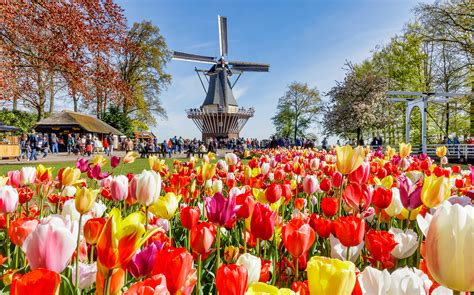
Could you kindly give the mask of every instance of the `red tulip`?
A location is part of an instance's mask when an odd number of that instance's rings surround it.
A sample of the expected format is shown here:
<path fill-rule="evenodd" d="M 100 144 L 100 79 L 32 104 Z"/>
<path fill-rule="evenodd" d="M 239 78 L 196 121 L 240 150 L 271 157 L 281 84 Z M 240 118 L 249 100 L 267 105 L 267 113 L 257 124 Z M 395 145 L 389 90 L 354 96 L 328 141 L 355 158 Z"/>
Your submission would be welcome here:
<path fill-rule="evenodd" d="M 296 208 L 301 211 L 302 211 L 305 205 L 305 203 L 306 199 L 302 198 L 295 198 L 294 200 L 294 204 L 295 208 Z"/>
<path fill-rule="evenodd" d="M 327 217 L 331 217 L 335 215 L 338 211 L 339 207 L 339 200 L 336 198 L 323 198 L 321 201 L 321 209 L 325 216 Z"/>
<path fill-rule="evenodd" d="M 257 203 L 255 206 L 254 211 L 251 218 L 251 233 L 257 238 L 264 240 L 268 240 L 272 237 L 274 230 L 275 224 L 275 220 L 276 212 L 273 212 L 270 207 L 266 204 Z"/>
<path fill-rule="evenodd" d="M 161 274 L 165 275 L 166 279 L 167 287 L 171 294 L 174 294 L 178 292 L 185 294 L 190 294 L 196 282 L 194 276 L 196 269 L 193 268 L 193 260 L 192 255 L 183 248 L 165 248 L 157 254 L 154 267 L 151 275 Z"/>
<path fill-rule="evenodd" d="M 32 217 L 22 217 L 24 218 L 19 218 L 11 222 L 8 232 L 11 242 L 17 246 L 21 246 L 29 234 L 34 231 L 39 222 L 38 220 Z"/>
<path fill-rule="evenodd" d="M 370 165 L 369 163 L 364 161 L 355 171 L 351 172 L 348 176 L 349 181 L 355 183 L 362 184 L 366 184 L 368 180 L 370 172 Z"/>
<path fill-rule="evenodd" d="M 261 274 L 260 272 L 259 282 L 267 283 L 270 278 L 270 270 L 272 265 L 272 261 L 270 260 L 264 260 L 261 258 L 260 257 L 261 263 Z"/>
<path fill-rule="evenodd" d="M 280 185 L 274 182 L 265 190 L 265 195 L 268 202 L 273 203 L 277 202 L 281 197 L 282 195 L 282 190 Z"/>
<path fill-rule="evenodd" d="M 144 280 L 145 281 L 140 281 L 130 286 L 124 294 L 125 295 L 142 295 L 153 294 L 168 295 L 170 294 L 166 286 L 166 277 L 160 274 L 152 277 Z"/>
<path fill-rule="evenodd" d="M 198 222 L 200 217 L 200 212 L 198 207 L 188 206 L 182 208 L 180 214 L 180 218 L 182 226 L 187 229 L 190 230 L 197 225 Z"/>
<path fill-rule="evenodd" d="M 326 238 L 330 237 L 329 236 L 333 231 L 333 223 L 330 219 L 326 219 L 323 217 L 315 213 L 313 213 L 310 218 L 310 226 L 315 230 L 319 237 Z"/>
<path fill-rule="evenodd" d="M 83 228 L 85 240 L 88 244 L 95 245 L 97 242 L 104 226 L 106 222 L 105 218 L 94 218 L 87 220 L 87 221 L 84 225 L 84 230 Z"/>
<path fill-rule="evenodd" d="M 58 293 L 60 284 L 60 275 L 56 272 L 40 268 L 29 272 L 22 276 L 22 277 L 15 280 L 12 283 L 10 294 L 17 295 L 27 294 L 36 295 L 54 295 Z"/>
<path fill-rule="evenodd" d="M 313 230 L 309 224 L 305 223 L 302 219 L 294 218 L 283 227 L 282 232 L 282 238 L 285 246 L 289 253 L 294 257 L 298 258 L 310 248 L 314 242 L 315 238 L 315 234 Z"/>
<path fill-rule="evenodd" d="M 320 185 L 320 189 L 325 192 L 328 192 L 331 188 L 331 182 L 329 178 L 325 178 L 321 180 Z"/>
<path fill-rule="evenodd" d="M 366 225 L 364 220 L 352 215 L 347 217 L 340 217 L 334 221 L 334 231 L 336 236 L 343 246 L 347 247 L 351 247 L 359 245 L 362 241 L 364 237 L 365 231 L 365 227 Z"/>
<path fill-rule="evenodd" d="M 25 186 L 24 187 L 18 188 L 19 199 L 19 203 L 21 204 L 25 204 L 25 203 L 30 201 L 31 200 L 33 196 L 33 192 L 29 187 Z"/>
<path fill-rule="evenodd" d="M 337 188 L 341 187 L 342 183 L 342 174 L 340 172 L 336 171 L 332 173 L 332 179 L 331 181 L 332 187 Z"/>
<path fill-rule="evenodd" d="M 395 247 L 399 243 L 395 242 L 393 234 L 386 231 L 376 231 L 372 229 L 367 232 L 365 243 L 367 249 L 370 253 L 372 258 L 377 261 L 384 262 L 390 260 L 391 256 L 391 252 Z"/>
<path fill-rule="evenodd" d="M 369 206 L 371 202 L 373 192 L 371 187 L 365 184 L 361 185 L 356 183 L 349 183 L 346 187 L 342 195 L 342 198 L 345 204 L 357 212 L 362 212 L 366 210 Z"/>
<path fill-rule="evenodd" d="M 192 228 L 190 234 L 190 242 L 192 250 L 200 255 L 204 255 L 208 253 L 215 239 L 216 234 L 216 230 L 213 224 L 209 222 L 202 222 Z"/>
<path fill-rule="evenodd" d="M 237 217 L 245 219 L 251 216 L 253 212 L 255 204 L 255 201 L 251 194 L 244 193 L 244 194 L 237 195 L 236 199 L 236 203 L 239 208 L 236 213 Z"/>
<path fill-rule="evenodd" d="M 385 209 L 388 208 L 392 200 L 392 192 L 390 189 L 386 189 L 382 187 L 378 187 L 375 191 L 373 195 L 373 202 L 376 207 L 381 209 Z"/>
<path fill-rule="evenodd" d="M 248 274 L 247 270 L 244 266 L 240 266 L 233 264 L 229 265 L 223 265 L 218 268 L 216 275 L 216 287 L 219 295 L 244 295 L 246 291 L 247 287 Z"/>

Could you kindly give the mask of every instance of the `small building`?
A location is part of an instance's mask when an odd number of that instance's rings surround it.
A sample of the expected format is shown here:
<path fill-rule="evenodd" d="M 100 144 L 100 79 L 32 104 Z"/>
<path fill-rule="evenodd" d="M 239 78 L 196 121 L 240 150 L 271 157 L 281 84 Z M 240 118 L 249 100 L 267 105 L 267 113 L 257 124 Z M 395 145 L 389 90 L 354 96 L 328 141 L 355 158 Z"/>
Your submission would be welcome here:
<path fill-rule="evenodd" d="M 2 122 L 0 122 L 0 158 L 11 158 L 18 157 L 20 154 L 19 137 L 17 136 L 21 129 L 13 126 L 6 125 Z"/>
<path fill-rule="evenodd" d="M 148 131 L 135 131 L 134 134 L 135 139 L 138 140 L 146 140 L 146 141 L 150 140 L 154 141 L 154 140 L 156 137 L 152 132 Z"/>

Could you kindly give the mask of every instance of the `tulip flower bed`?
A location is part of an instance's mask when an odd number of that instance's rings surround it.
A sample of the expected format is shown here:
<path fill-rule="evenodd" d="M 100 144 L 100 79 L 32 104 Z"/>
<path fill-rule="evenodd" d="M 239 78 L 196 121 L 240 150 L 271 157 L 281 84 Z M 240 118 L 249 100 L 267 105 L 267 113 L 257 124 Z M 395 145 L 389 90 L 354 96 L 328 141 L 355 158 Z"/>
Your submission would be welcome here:
<path fill-rule="evenodd" d="M 283 149 L 248 152 L 246 164 L 231 152 L 217 162 L 211 153 L 200 160 L 175 161 L 170 165 L 154 156 L 149 159 L 149 169 L 137 174 L 128 173 L 127 168 L 139 156 L 131 152 L 122 159 L 114 158 L 110 171 L 103 171 L 108 159 L 98 155 L 93 160 L 79 159 L 74 167 L 67 167 L 55 172 L 42 165 L 10 171 L 0 179 L 1 290 L 13 294 L 331 294 L 457 294 L 474 290 L 474 206 L 474 169 L 465 172 L 458 166 L 446 167 L 445 150 L 439 149 L 440 164 L 425 156 L 412 156 L 410 145 L 400 144 L 399 153 L 387 146 L 385 152 L 344 146 L 328 152 L 306 149 Z"/>

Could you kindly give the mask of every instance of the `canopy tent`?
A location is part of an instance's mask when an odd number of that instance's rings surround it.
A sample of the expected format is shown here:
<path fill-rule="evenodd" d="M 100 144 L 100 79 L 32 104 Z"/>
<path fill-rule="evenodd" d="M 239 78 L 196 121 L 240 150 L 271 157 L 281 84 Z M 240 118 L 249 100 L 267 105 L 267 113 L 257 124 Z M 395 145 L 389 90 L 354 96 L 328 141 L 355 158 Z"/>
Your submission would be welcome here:
<path fill-rule="evenodd" d="M 50 133 L 93 133 L 101 135 L 111 133 L 119 136 L 123 135 L 122 133 L 113 127 L 99 119 L 93 116 L 81 113 L 64 110 L 63 112 L 54 113 L 47 118 L 40 121 L 35 125 L 35 129 L 37 132 Z"/>

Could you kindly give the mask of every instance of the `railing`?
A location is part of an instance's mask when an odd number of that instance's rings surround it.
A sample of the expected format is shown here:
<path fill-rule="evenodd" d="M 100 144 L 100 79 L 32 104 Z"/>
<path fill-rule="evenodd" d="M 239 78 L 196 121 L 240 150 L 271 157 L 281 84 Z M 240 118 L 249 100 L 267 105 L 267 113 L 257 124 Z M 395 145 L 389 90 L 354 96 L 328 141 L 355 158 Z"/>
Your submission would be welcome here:
<path fill-rule="evenodd" d="M 437 158 L 436 149 L 441 146 L 446 146 L 448 150 L 446 156 L 450 159 L 455 159 L 462 160 L 466 161 L 474 159 L 474 144 L 426 144 L 426 154 L 433 158 Z M 412 154 L 422 154 L 422 148 L 421 144 L 419 145 L 412 145 Z"/>

